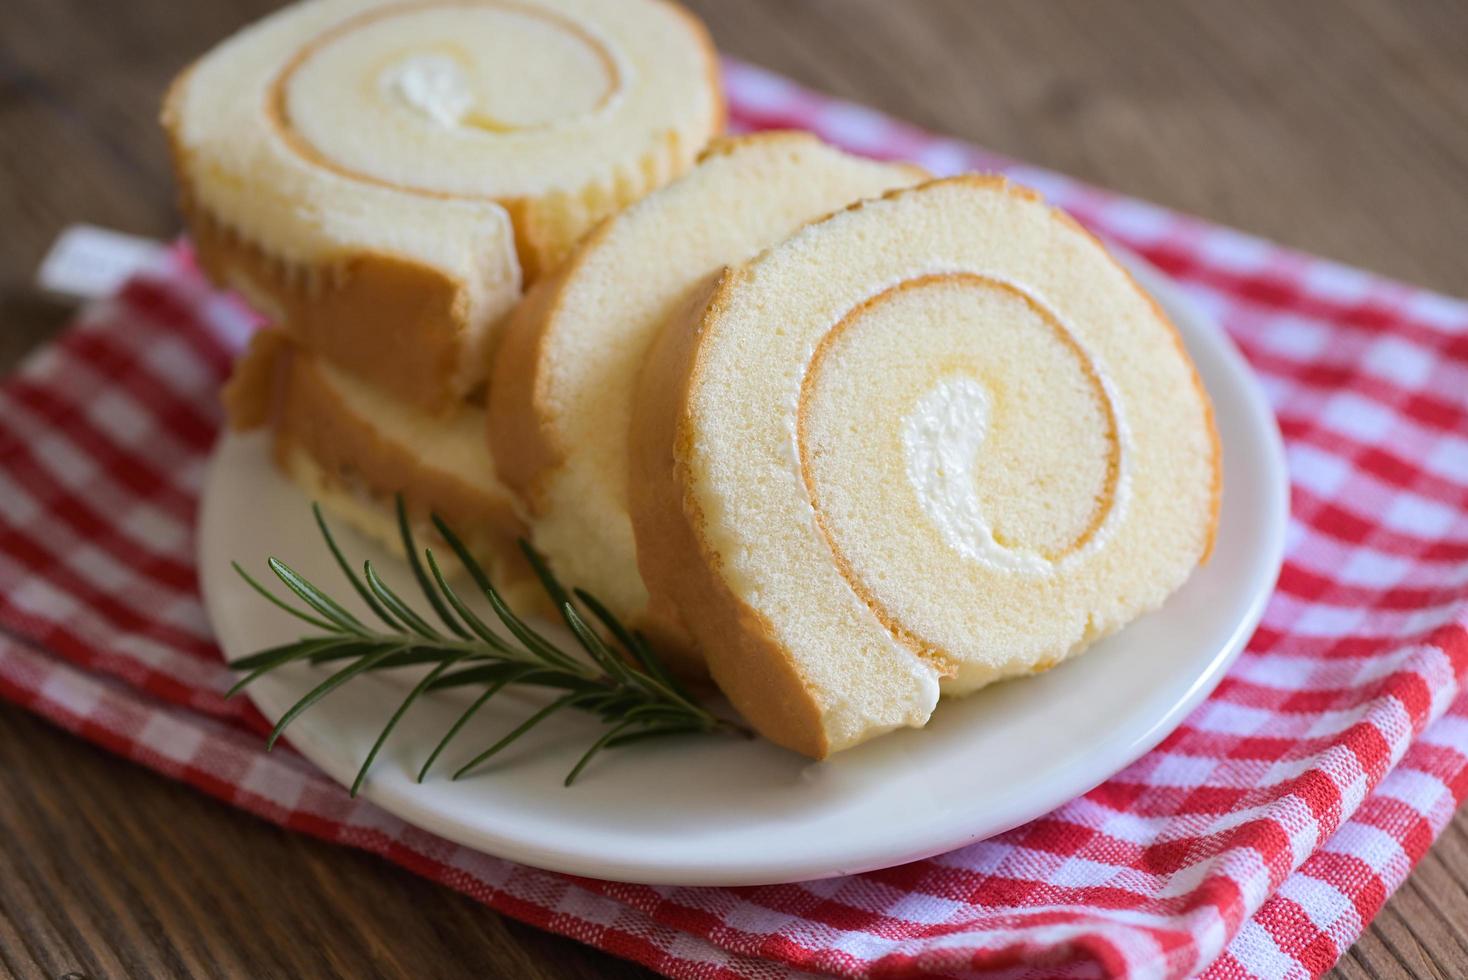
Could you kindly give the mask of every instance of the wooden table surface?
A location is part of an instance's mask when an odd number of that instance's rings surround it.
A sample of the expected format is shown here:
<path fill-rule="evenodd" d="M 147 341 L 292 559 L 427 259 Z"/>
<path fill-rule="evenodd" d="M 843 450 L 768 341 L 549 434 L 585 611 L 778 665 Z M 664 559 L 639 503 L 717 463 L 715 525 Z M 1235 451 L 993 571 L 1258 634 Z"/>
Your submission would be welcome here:
<path fill-rule="evenodd" d="M 693 0 L 723 48 L 815 86 L 1035 163 L 1449 293 L 1463 294 L 1468 225 L 1468 4 L 1458 0 L 1147 0 L 1102 4 L 1086 0 Z M 526 927 L 375 858 L 290 834 L 115 758 L 7 706 L 0 708 L 0 970 L 19 977 L 230 976 L 595 977 L 646 976 L 640 968 Z M 162 238 L 179 229 L 155 107 L 168 77 L 205 46 L 275 5 L 269 0 L 3 0 L 0 14 L 0 370 L 59 328 L 69 311 L 31 291 L 28 284 L 47 243 L 69 222 L 86 221 Z M 1462 813 L 1337 969 L 1340 977 L 1468 977 L 1468 818 Z"/>

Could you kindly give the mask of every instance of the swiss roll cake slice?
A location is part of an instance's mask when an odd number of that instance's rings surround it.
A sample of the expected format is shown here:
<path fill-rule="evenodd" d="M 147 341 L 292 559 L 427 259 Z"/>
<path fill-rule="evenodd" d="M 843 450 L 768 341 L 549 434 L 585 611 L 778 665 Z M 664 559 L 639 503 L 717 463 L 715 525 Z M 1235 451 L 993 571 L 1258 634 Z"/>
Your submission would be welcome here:
<path fill-rule="evenodd" d="M 697 666 L 695 656 L 669 610 L 648 612 L 648 594 L 639 576 L 627 500 L 627 438 L 635 380 L 656 330 L 695 284 L 727 263 L 740 262 L 811 221 L 853 201 L 922 180 L 926 176 L 914 166 L 879 163 L 847 155 L 804 133 L 770 133 L 716 142 L 689 173 L 612 218 L 590 235 L 557 273 L 536 285 L 508 322 L 489 390 L 490 441 L 501 475 L 527 502 L 535 544 L 563 579 L 588 589 L 618 614 L 654 635 L 677 666 Z"/>
<path fill-rule="evenodd" d="M 1032 193 L 995 178 L 970 176 L 933 182 L 848 209 L 803 229 L 746 265 L 726 270 L 662 330 L 643 371 L 630 432 L 630 506 L 642 576 L 653 595 L 681 609 L 719 685 L 756 729 L 779 744 L 818 758 L 897 727 L 924 725 L 941 693 L 960 695 L 1002 678 L 1045 670 L 1162 602 L 1209 552 L 1217 518 L 1221 466 L 1210 403 L 1171 323 L 1096 240 Z"/>
<path fill-rule="evenodd" d="M 661 0 L 307 0 L 281 10 L 219 44 L 175 80 L 163 106 L 184 212 L 204 267 L 325 358 L 404 398 L 444 412 L 482 382 L 494 327 L 520 296 L 521 286 L 555 264 L 589 226 L 687 168 L 724 118 L 715 57 L 703 27 L 679 7 Z"/>
<path fill-rule="evenodd" d="M 484 411 L 467 407 L 447 420 L 388 396 L 303 349 L 277 329 L 258 332 L 223 393 L 232 426 L 238 430 L 269 429 L 276 465 L 332 516 L 402 556 L 395 500 L 400 495 L 419 543 L 438 541 L 429 518 L 435 513 L 444 519 L 497 582 L 513 588 L 529 585 L 528 571 L 517 543 L 526 533 L 512 494 L 499 482 L 483 442 Z"/>

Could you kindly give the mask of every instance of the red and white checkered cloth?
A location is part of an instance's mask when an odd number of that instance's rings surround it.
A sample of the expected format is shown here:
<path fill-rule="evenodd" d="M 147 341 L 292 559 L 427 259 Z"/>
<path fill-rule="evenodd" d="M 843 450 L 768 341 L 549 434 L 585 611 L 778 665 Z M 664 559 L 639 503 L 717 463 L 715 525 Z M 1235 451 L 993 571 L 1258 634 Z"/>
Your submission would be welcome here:
<path fill-rule="evenodd" d="M 775 887 L 708 889 L 613 884 L 533 870 L 456 846 L 355 800 L 289 749 L 263 752 L 262 721 L 244 701 L 222 698 L 231 678 L 216 652 L 198 595 L 192 533 L 206 457 L 221 423 L 216 390 L 251 324 L 237 304 L 207 289 L 183 251 L 84 314 L 59 340 L 33 355 L 0 391 L 0 694 L 108 748 L 277 823 L 379 853 L 509 914 L 681 977 L 788 977 L 807 971 L 853 975 L 1298 977 L 1322 973 L 1351 944 L 1468 794 L 1468 304 L 1378 279 L 997 157 L 805 91 L 748 65 L 727 65 L 733 119 L 740 128 L 800 127 L 861 153 L 914 159 L 939 172 L 1001 169 L 1169 272 L 1237 341 L 1262 379 L 1287 439 L 1294 503 L 1287 564 L 1259 631 L 1217 692 L 1158 748 L 1096 790 L 1013 832 L 927 861 L 854 877 Z"/>

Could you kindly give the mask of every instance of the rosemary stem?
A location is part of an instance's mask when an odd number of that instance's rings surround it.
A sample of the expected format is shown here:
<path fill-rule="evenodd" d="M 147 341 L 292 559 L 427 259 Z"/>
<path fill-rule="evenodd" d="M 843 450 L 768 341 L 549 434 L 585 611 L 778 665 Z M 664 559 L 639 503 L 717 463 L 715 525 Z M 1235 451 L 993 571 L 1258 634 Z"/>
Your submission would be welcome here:
<path fill-rule="evenodd" d="M 594 595 L 562 586 L 543 557 L 525 542 L 520 543 L 539 582 L 571 632 L 574 643 L 562 647 L 516 614 L 454 531 L 435 514 L 432 523 L 490 607 L 504 632 L 490 629 L 449 584 L 431 550 L 418 552 L 401 498 L 397 503 L 398 526 L 413 578 L 429 610 L 423 613 L 386 583 L 369 562 L 359 576 L 315 504 L 312 515 L 336 567 L 379 623 L 369 627 L 341 602 L 280 559 L 269 558 L 268 568 L 286 589 L 283 596 L 266 587 L 236 563 L 233 567 L 251 589 L 317 632 L 236 662 L 244 677 L 231 693 L 287 664 L 332 665 L 332 673 L 309 690 L 281 716 L 270 737 L 270 745 L 306 710 L 336 689 L 376 672 L 425 665 L 430 669 L 395 706 L 361 766 L 351 789 L 355 795 L 389 738 L 412 704 L 442 688 L 482 685 L 480 692 L 440 739 L 416 775 L 420 783 L 473 717 L 499 692 L 510 685 L 562 691 L 457 770 L 452 778 L 461 778 L 566 707 L 591 716 L 605 727 L 567 773 L 568 786 L 603 752 L 641 741 L 695 733 L 752 734 L 743 726 L 714 715 L 694 699 L 666 669 L 642 636 L 626 628 Z"/>

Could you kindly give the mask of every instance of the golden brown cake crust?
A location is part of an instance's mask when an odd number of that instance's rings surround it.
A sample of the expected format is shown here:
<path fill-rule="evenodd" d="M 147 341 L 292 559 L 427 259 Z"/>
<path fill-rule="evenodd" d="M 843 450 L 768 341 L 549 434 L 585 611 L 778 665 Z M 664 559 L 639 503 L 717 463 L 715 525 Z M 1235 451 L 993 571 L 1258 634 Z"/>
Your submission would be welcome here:
<path fill-rule="evenodd" d="M 246 299 L 296 340 L 342 368 L 377 385 L 391 395 L 438 415 L 450 415 L 460 402 L 453 394 L 451 380 L 460 351 L 466 302 L 460 284 L 429 266 L 387 255 L 361 253 L 337 266 L 308 268 L 286 265 L 228 230 L 193 206 L 182 205 L 200 265 L 215 283 L 247 293 Z"/>
<path fill-rule="evenodd" d="M 437 468 L 429 467 L 407 447 L 388 440 L 341 398 L 315 363 L 278 330 L 259 331 L 225 389 L 224 398 L 233 428 L 246 429 L 269 425 L 273 430 L 275 460 L 284 472 L 291 473 L 290 459 L 299 452 L 310 458 L 331 488 L 345 493 L 364 492 L 383 508 L 390 508 L 393 496 L 401 492 L 415 523 L 427 522 L 430 505 L 446 522 L 473 538 L 474 550 L 520 566 L 517 542 L 526 532 L 508 496 L 495 496 L 483 487 Z"/>
<path fill-rule="evenodd" d="M 277 400 L 276 387 L 282 376 L 279 366 L 280 359 L 287 355 L 290 342 L 280 330 L 267 329 L 257 331 L 252 337 L 245 351 L 236 359 L 231 376 L 221 390 L 221 398 L 230 427 L 237 431 L 247 431 L 267 426 L 272 422 Z"/>
<path fill-rule="evenodd" d="M 500 478 L 518 494 L 532 513 L 539 513 L 541 476 L 565 460 L 565 449 L 548 420 L 538 365 L 542 362 L 542 349 L 563 295 L 563 287 L 572 274 L 586 245 L 601 235 L 605 222 L 584 239 L 582 246 L 556 273 L 536 283 L 512 312 L 502 329 L 500 343 L 492 366 L 488 394 L 487 438 Z"/>
<path fill-rule="evenodd" d="M 564 283 L 573 275 L 580 258 L 608 225 L 604 221 L 583 240 L 582 246 L 551 276 L 535 284 L 507 321 L 494 363 L 488 390 L 487 439 L 499 478 L 515 493 L 532 516 L 543 510 L 543 477 L 566 458 L 566 450 L 549 419 L 551 414 L 543 408 L 544 398 L 538 366 L 542 361 L 541 349 L 562 297 Z M 707 684 L 708 672 L 674 605 L 654 599 L 647 610 L 630 625 L 644 633 L 670 669 L 688 681 Z"/>
<path fill-rule="evenodd" d="M 766 739 L 818 760 L 830 752 L 819 709 L 789 657 L 773 639 L 773 630 L 760 614 L 735 596 L 716 573 L 719 556 L 707 553 L 698 506 L 689 490 L 684 447 L 691 436 L 686 430 L 688 396 L 698 377 L 699 338 L 708 320 L 717 316 L 723 292 L 737 274 L 726 270 L 693 292 L 687 306 L 667 322 L 645 361 L 635 405 L 630 440 L 630 507 L 638 543 L 638 567 L 654 599 L 654 610 L 673 610 L 703 648 L 711 676 L 738 710 Z M 709 637 L 721 637 L 725 642 L 707 643 Z"/>

